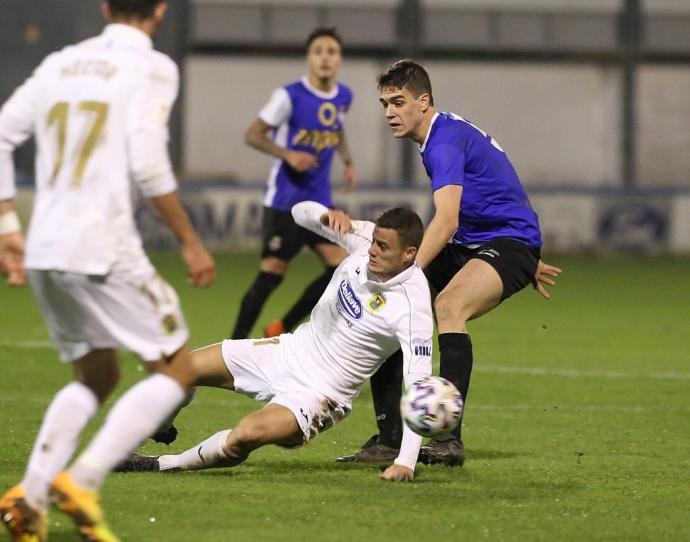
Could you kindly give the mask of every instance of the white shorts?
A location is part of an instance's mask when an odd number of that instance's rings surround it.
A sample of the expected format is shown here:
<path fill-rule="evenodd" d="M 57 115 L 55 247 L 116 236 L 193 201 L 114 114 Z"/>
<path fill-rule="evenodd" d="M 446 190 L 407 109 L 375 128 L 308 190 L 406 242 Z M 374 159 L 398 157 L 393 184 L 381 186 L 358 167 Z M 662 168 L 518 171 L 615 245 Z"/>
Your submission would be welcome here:
<path fill-rule="evenodd" d="M 178 298 L 173 288 L 157 274 L 153 268 L 149 266 L 141 272 L 114 272 L 104 276 L 95 276 L 51 270 L 28 270 L 29 279 L 47 324 L 51 337 L 59 352 L 62 361 L 72 362 L 97 349 L 121 349 L 133 352 L 145 361 L 156 361 L 173 354 L 187 342 L 189 333 L 181 311 Z"/>
<path fill-rule="evenodd" d="M 292 412 L 303 434 L 303 440 L 305 444 L 319 433 L 333 426 L 350 413 L 352 404 L 347 401 L 334 401 L 304 383 L 308 379 L 308 375 L 297 375 L 290 366 L 291 348 L 286 344 L 289 334 L 278 337 L 263 339 L 224 340 L 222 344 L 222 353 L 225 363 L 233 377 L 236 391 L 256 399 L 283 406 Z"/>

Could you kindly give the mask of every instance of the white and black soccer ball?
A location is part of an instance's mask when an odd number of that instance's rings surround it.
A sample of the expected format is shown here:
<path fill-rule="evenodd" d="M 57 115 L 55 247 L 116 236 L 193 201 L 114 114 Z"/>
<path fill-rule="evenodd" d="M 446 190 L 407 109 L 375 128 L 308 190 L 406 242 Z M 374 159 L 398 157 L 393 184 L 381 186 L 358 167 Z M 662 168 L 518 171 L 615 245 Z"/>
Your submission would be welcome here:
<path fill-rule="evenodd" d="M 449 433 L 456 428 L 461 418 L 463 410 L 463 400 L 461 394 L 453 384 L 444 378 L 433 376 L 427 376 L 411 384 L 404 392 L 400 405 L 402 418 L 411 430 L 424 437 L 434 437 Z"/>

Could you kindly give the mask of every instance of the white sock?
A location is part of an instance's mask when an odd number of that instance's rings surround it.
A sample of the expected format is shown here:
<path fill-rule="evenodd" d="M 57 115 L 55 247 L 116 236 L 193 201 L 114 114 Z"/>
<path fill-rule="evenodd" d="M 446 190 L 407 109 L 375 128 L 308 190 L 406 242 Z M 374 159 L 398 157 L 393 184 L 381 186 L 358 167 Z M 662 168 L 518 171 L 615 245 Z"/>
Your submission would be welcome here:
<path fill-rule="evenodd" d="M 182 387 L 173 379 L 165 375 L 157 374 L 149 377 L 130 388 L 113 406 L 104 424 L 87 448 L 79 457 L 70 471 L 76 483 L 89 489 L 95 490 L 99 489 L 108 473 L 145 439 L 154 433 L 161 424 L 183 400 L 186 394 Z"/>
<path fill-rule="evenodd" d="M 218 467 L 224 467 L 238 465 L 242 460 L 238 457 L 231 457 L 226 453 L 224 449 L 227 438 L 232 430 L 226 430 L 217 433 L 195 446 L 180 454 L 176 455 L 164 455 L 159 457 L 160 470 L 170 470 L 174 469 L 187 470 L 197 470 Z"/>
<path fill-rule="evenodd" d="M 39 510 L 44 510 L 47 506 L 47 497 L 49 486 L 56 475 L 66 467 L 78 443 L 81 432 L 98 410 L 98 399 L 91 389 L 78 382 L 72 382 L 59 391 L 54 397 L 45 415 L 30 457 L 26 472 L 21 483 L 26 492 L 26 499 L 31 506 Z"/>

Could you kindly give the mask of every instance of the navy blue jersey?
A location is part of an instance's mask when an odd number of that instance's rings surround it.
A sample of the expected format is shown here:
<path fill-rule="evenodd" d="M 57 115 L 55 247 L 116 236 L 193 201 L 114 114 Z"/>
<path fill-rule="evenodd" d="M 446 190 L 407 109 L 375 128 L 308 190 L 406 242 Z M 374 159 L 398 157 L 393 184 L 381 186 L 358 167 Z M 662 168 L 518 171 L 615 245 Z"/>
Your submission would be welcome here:
<path fill-rule="evenodd" d="M 301 173 L 294 170 L 285 162 L 279 159 L 275 162 L 270 174 L 264 204 L 269 207 L 287 212 L 298 202 L 312 200 L 332 208 L 331 188 L 329 178 L 333 155 L 343 135 L 343 125 L 344 115 L 349 109 L 352 99 L 352 91 L 343 84 L 337 83 L 333 91 L 327 94 L 312 87 L 305 77 L 298 81 L 276 90 L 268 104 L 263 108 L 259 115 L 262 120 L 275 128 L 274 143 L 292 150 L 308 152 L 314 154 L 318 161 L 318 166 Z"/>
<path fill-rule="evenodd" d="M 505 237 L 517 240 L 533 248 L 541 247 L 542 241 L 537 214 L 533 209 L 515 170 L 504 152 L 492 138 L 468 121 L 454 114 L 443 112 L 435 115 L 427 138 L 420 150 L 426 171 L 430 179 L 432 190 L 436 191 L 446 185 L 458 185 L 463 187 L 459 223 L 459 227 L 453 238 L 454 244 L 480 244 L 496 238 Z"/>

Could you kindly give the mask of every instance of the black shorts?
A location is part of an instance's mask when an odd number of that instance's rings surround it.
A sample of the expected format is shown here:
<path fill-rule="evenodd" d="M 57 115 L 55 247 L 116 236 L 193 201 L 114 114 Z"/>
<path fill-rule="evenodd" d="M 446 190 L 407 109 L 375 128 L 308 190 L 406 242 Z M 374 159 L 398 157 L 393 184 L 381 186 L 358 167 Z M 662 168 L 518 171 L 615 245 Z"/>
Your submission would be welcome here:
<path fill-rule="evenodd" d="M 334 244 L 329 240 L 314 233 L 296 224 L 290 212 L 277 210 L 269 207 L 264 207 L 262 222 L 262 257 L 273 256 L 288 262 L 306 245 L 312 248 L 320 244 Z"/>
<path fill-rule="evenodd" d="M 437 255 L 424 272 L 431 286 L 438 292 L 442 291 L 459 270 L 471 259 L 480 259 L 491 265 L 498 273 L 501 278 L 503 285 L 502 301 L 508 298 L 533 282 L 540 255 L 540 249 L 531 248 L 521 242 L 507 238 L 498 238 L 483 244 L 477 248 L 468 248 L 462 245 L 449 244 Z"/>

